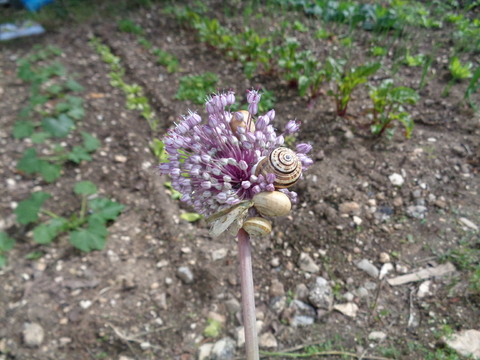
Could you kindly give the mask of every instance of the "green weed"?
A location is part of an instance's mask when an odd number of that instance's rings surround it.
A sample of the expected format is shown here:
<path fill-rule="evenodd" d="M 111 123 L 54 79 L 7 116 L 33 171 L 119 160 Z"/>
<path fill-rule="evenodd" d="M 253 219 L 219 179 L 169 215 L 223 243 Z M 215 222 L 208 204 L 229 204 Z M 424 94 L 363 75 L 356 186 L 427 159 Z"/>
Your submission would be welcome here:
<path fill-rule="evenodd" d="M 203 104 L 207 95 L 211 93 L 215 92 L 216 86 L 218 79 L 216 75 L 212 73 L 206 73 L 201 75 L 195 76 L 194 75 L 182 77 L 180 80 L 179 88 L 177 94 L 173 97 L 178 100 L 190 100 L 197 104 Z"/>
<path fill-rule="evenodd" d="M 74 188 L 74 192 L 81 197 L 81 207 L 78 213 L 72 214 L 69 218 L 65 218 L 43 208 L 44 202 L 52 196 L 44 192 L 35 192 L 27 199 L 20 202 L 14 211 L 17 216 L 18 223 L 25 225 L 38 222 L 39 214 L 48 215 L 51 219 L 38 225 L 33 230 L 33 240 L 37 243 L 42 244 L 46 244 L 50 243 L 62 233 L 68 233 L 71 245 L 80 250 L 86 252 L 103 249 L 105 245 L 108 232 L 106 228 L 106 223 L 116 219 L 125 206 L 116 202 L 101 197 L 90 198 L 97 193 L 97 189 L 95 185 L 87 180 L 76 184 Z"/>

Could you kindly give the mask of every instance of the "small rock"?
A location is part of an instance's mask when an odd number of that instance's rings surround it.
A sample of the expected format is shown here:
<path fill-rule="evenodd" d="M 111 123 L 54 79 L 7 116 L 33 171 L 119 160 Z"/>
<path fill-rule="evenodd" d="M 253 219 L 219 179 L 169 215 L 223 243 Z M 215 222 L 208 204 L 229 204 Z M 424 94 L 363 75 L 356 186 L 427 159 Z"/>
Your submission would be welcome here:
<path fill-rule="evenodd" d="M 369 293 L 367 289 L 363 287 L 359 287 L 356 291 L 357 296 L 361 298 L 365 298 L 369 296 Z"/>
<path fill-rule="evenodd" d="M 427 212 L 427 208 L 425 206 L 419 205 L 411 205 L 406 208 L 406 214 L 411 217 L 413 218 L 422 219 L 425 217 L 425 213 Z"/>
<path fill-rule="evenodd" d="M 275 268 L 276 266 L 277 268 L 280 264 L 280 259 L 277 257 L 275 257 L 270 260 L 270 265 Z"/>
<path fill-rule="evenodd" d="M 360 226 L 361 225 L 363 221 L 360 217 L 356 216 L 353 216 L 353 221 L 356 226 Z"/>
<path fill-rule="evenodd" d="M 226 318 L 224 315 L 211 311 L 208 314 L 207 318 L 215 321 L 221 324 L 225 324 L 226 320 Z"/>
<path fill-rule="evenodd" d="M 238 300 L 234 298 L 225 301 L 225 305 L 228 312 L 231 313 L 235 313 L 241 310 L 241 306 Z"/>
<path fill-rule="evenodd" d="M 117 359 L 120 360 L 134 360 L 133 358 L 126 356 L 122 355 Z"/>
<path fill-rule="evenodd" d="M 478 230 L 479 229 L 477 225 L 468 219 L 464 217 L 460 217 L 459 220 L 462 224 L 474 230 Z"/>
<path fill-rule="evenodd" d="M 447 206 L 447 202 L 445 200 L 441 199 L 438 199 L 434 201 L 434 205 L 442 209 L 446 208 Z"/>
<path fill-rule="evenodd" d="M 151 346 L 152 345 L 148 342 L 141 342 L 140 344 L 140 348 L 145 351 L 146 350 L 148 350 Z"/>
<path fill-rule="evenodd" d="M 404 184 L 404 180 L 403 176 L 397 173 L 394 173 L 389 176 L 390 183 L 391 182 L 394 186 L 399 186 L 399 187 L 403 185 Z"/>
<path fill-rule="evenodd" d="M 357 264 L 357 268 L 364 271 L 369 275 L 373 277 L 377 278 L 379 274 L 379 270 L 368 260 L 367 259 L 363 259 Z"/>
<path fill-rule="evenodd" d="M 465 330 L 455 334 L 452 336 L 442 338 L 443 341 L 450 347 L 462 355 L 466 357 L 471 356 L 475 359 L 480 359 L 480 331 L 472 329 L 468 330 Z"/>
<path fill-rule="evenodd" d="M 88 300 L 81 300 L 80 302 L 80 306 L 84 309 L 88 309 L 92 304 L 92 301 Z"/>
<path fill-rule="evenodd" d="M 419 198 L 422 196 L 422 191 L 420 189 L 417 189 L 413 190 L 411 194 L 412 194 L 412 198 L 414 199 Z"/>
<path fill-rule="evenodd" d="M 289 308 L 292 309 L 295 315 L 304 315 L 314 317 L 316 313 L 314 308 L 311 306 L 299 300 L 294 300 L 289 304 Z"/>
<path fill-rule="evenodd" d="M 432 290 L 431 292 L 432 281 L 430 280 L 426 280 L 428 281 L 424 281 L 419 287 L 417 294 L 418 298 L 420 299 L 424 298 L 428 296 L 432 296 L 433 294 Z"/>
<path fill-rule="evenodd" d="M 359 247 L 355 247 L 354 246 L 353 251 L 355 254 L 360 254 L 361 253 L 361 249 Z"/>
<path fill-rule="evenodd" d="M 408 268 L 405 266 L 401 264 L 397 263 L 395 269 L 396 267 L 396 272 L 400 274 L 406 274 L 408 272 Z"/>
<path fill-rule="evenodd" d="M 35 347 L 40 346 L 43 341 L 44 337 L 44 329 L 39 324 L 35 323 L 24 323 L 23 328 L 23 339 L 26 346 L 31 347 Z"/>
<path fill-rule="evenodd" d="M 213 343 L 205 343 L 198 348 L 197 357 L 198 360 L 209 360 L 212 349 L 214 345 Z"/>
<path fill-rule="evenodd" d="M 402 197 L 395 197 L 393 200 L 393 205 L 396 207 L 401 207 L 403 205 L 403 201 Z"/>
<path fill-rule="evenodd" d="M 258 342 L 260 348 L 268 348 L 270 349 L 277 348 L 278 344 L 277 345 L 277 341 L 273 334 L 269 332 L 263 334 L 259 337 Z"/>
<path fill-rule="evenodd" d="M 342 214 L 356 215 L 356 216 L 360 215 L 361 211 L 360 205 L 358 203 L 354 202 L 345 202 L 339 205 L 339 212 Z"/>
<path fill-rule="evenodd" d="M 344 299 L 348 301 L 346 302 L 352 302 L 354 299 L 354 294 L 353 294 L 350 292 L 346 292 L 343 296 Z"/>
<path fill-rule="evenodd" d="M 312 273 L 316 273 L 320 270 L 319 266 L 315 264 L 314 260 L 306 253 L 302 252 L 299 257 L 298 264 L 301 270 Z"/>
<path fill-rule="evenodd" d="M 377 288 L 377 284 L 373 282 L 369 281 L 367 281 L 366 283 L 365 281 L 364 287 L 368 290 L 372 291 L 376 289 Z"/>
<path fill-rule="evenodd" d="M 114 157 L 114 161 L 120 163 L 125 163 L 127 161 L 127 157 L 123 155 L 115 155 Z"/>
<path fill-rule="evenodd" d="M 297 315 L 295 316 L 294 316 L 290 323 L 291 327 L 306 326 L 312 325 L 314 323 L 315 319 L 316 318 L 304 315 Z"/>
<path fill-rule="evenodd" d="M 228 250 L 225 248 L 222 248 L 212 251 L 211 256 L 213 261 L 220 260 L 226 257 L 228 253 Z"/>
<path fill-rule="evenodd" d="M 226 360 L 233 359 L 235 353 L 235 349 L 236 343 L 233 339 L 229 337 L 225 337 L 215 343 L 211 351 L 210 358 L 212 360 Z"/>
<path fill-rule="evenodd" d="M 298 283 L 295 289 L 295 293 L 294 298 L 300 300 L 304 300 L 308 298 L 308 293 L 309 293 L 308 289 L 306 285 L 302 283 L 299 284 Z"/>
<path fill-rule="evenodd" d="M 279 314 L 285 309 L 287 305 L 287 301 L 286 296 L 279 296 L 271 298 L 269 305 L 270 309 L 276 314 L 278 315 Z"/>
<path fill-rule="evenodd" d="M 388 273 L 389 272 L 394 270 L 392 263 L 385 263 L 382 267 L 380 271 L 379 278 L 380 280 L 384 278 Z"/>
<path fill-rule="evenodd" d="M 270 287 L 269 294 L 271 297 L 282 296 L 286 293 L 285 292 L 283 284 L 277 280 L 274 280 L 271 285 Z"/>
<path fill-rule="evenodd" d="M 59 347 L 63 347 L 67 345 L 72 342 L 72 339 L 68 337 L 61 337 L 59 340 Z"/>
<path fill-rule="evenodd" d="M 356 317 L 357 311 L 358 311 L 358 307 L 355 303 L 349 302 L 350 303 L 341 304 L 337 304 L 333 306 L 333 309 L 338 311 L 342 313 L 343 315 L 348 316 L 353 318 Z"/>
<path fill-rule="evenodd" d="M 194 278 L 192 273 L 188 266 L 182 266 L 178 268 L 176 274 L 183 282 L 188 284 L 193 282 Z"/>
<path fill-rule="evenodd" d="M 382 341 L 386 339 L 388 335 L 383 332 L 379 331 L 373 331 L 368 335 L 368 339 L 370 340 L 377 341 Z"/>
<path fill-rule="evenodd" d="M 379 262 L 383 264 L 388 263 L 390 262 L 390 258 L 389 254 L 385 252 L 381 252 L 379 255 Z"/>
<path fill-rule="evenodd" d="M 158 268 L 162 268 L 168 265 L 169 265 L 169 261 L 167 260 L 160 260 L 160 261 L 156 263 L 156 267 Z"/>
<path fill-rule="evenodd" d="M 308 299 L 309 301 L 314 307 L 329 310 L 333 303 L 333 293 L 331 288 L 328 284 L 327 280 L 321 277 L 317 277 L 315 284 L 314 283 L 309 292 Z"/>

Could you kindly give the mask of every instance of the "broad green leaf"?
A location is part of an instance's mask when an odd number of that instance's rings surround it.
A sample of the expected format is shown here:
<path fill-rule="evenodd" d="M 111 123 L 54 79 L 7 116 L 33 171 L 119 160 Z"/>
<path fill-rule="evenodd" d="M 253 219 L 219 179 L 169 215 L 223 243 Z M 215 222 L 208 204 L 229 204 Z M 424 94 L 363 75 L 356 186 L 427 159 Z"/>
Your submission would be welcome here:
<path fill-rule="evenodd" d="M 83 138 L 84 142 L 84 147 L 87 151 L 88 152 L 92 152 L 98 149 L 101 143 L 100 142 L 97 138 L 85 132 L 82 132 L 81 134 Z"/>
<path fill-rule="evenodd" d="M 50 136 L 50 134 L 45 132 L 37 132 L 33 134 L 32 133 L 31 139 L 33 143 L 37 144 L 41 144 L 45 142 L 45 140 L 49 138 Z"/>
<path fill-rule="evenodd" d="M 73 121 L 70 117 L 65 114 L 60 114 L 57 119 L 53 118 L 46 118 L 42 120 L 42 128 L 47 132 L 51 134 L 52 136 L 60 138 L 66 137 L 74 127 L 75 125 Z"/>
<path fill-rule="evenodd" d="M 33 238 L 36 243 L 42 244 L 46 244 L 51 242 L 57 237 L 59 233 L 66 230 L 68 225 L 68 220 L 64 218 L 53 218 L 47 223 L 41 224 L 34 228 L 33 233 Z"/>
<path fill-rule="evenodd" d="M 15 125 L 14 123 L 13 134 L 15 139 L 21 139 L 26 138 L 32 135 L 34 131 L 34 126 L 32 122 L 30 121 L 16 121 Z"/>
<path fill-rule="evenodd" d="M 4 251 L 3 252 L 11 250 L 14 246 L 15 245 L 15 241 L 14 239 L 9 237 L 7 233 L 3 232 L 0 232 L 0 251 Z"/>
<path fill-rule="evenodd" d="M 181 218 L 189 222 L 194 222 L 204 217 L 203 216 L 197 213 L 182 213 L 181 215 L 180 213 L 180 218 Z"/>
<path fill-rule="evenodd" d="M 52 164 L 44 160 L 39 160 L 39 167 L 40 167 L 39 171 L 42 176 L 46 182 L 50 183 L 54 181 L 61 176 L 61 170 L 62 168 L 60 164 Z"/>
<path fill-rule="evenodd" d="M 91 195 L 97 193 L 98 191 L 97 187 L 92 182 L 88 181 L 82 181 L 84 182 L 79 182 L 75 184 L 74 191 L 77 194 L 82 195 Z"/>
<path fill-rule="evenodd" d="M 26 61 L 19 61 L 19 66 L 18 70 L 17 75 L 21 80 L 26 81 L 30 81 L 34 78 L 35 74 L 36 73 L 32 71 L 30 62 Z"/>
<path fill-rule="evenodd" d="M 181 193 L 174 189 L 170 182 L 166 182 L 165 181 L 164 186 L 171 191 L 171 197 L 173 200 L 177 200 L 181 198 Z"/>
<path fill-rule="evenodd" d="M 53 95 L 58 95 L 63 89 L 61 85 L 56 84 L 52 84 L 46 89 L 48 93 L 52 94 Z"/>
<path fill-rule="evenodd" d="M 106 241 L 106 237 L 108 232 L 104 224 L 98 219 L 90 217 L 88 221 L 88 225 L 87 228 L 73 231 L 70 235 L 70 241 L 73 246 L 82 251 L 87 252 L 94 250 L 101 250 L 105 247 Z"/>
<path fill-rule="evenodd" d="M 119 203 L 103 198 L 97 198 L 89 201 L 89 208 L 94 211 L 95 215 L 101 219 L 105 222 L 109 220 L 115 220 L 123 209 L 126 207 Z"/>
<path fill-rule="evenodd" d="M 299 92 L 300 96 L 304 96 L 305 95 L 307 90 L 310 83 L 310 79 L 306 76 L 303 75 L 299 77 L 298 84 Z"/>
<path fill-rule="evenodd" d="M 83 160 L 87 161 L 91 161 L 92 159 L 86 149 L 80 146 L 73 146 L 72 151 L 68 153 L 68 160 L 72 161 L 78 164 Z"/>
<path fill-rule="evenodd" d="M 375 63 L 364 65 L 358 67 L 352 72 L 352 76 L 357 78 L 362 77 L 367 77 L 376 73 L 381 66 L 381 62 L 375 62 Z"/>
<path fill-rule="evenodd" d="M 73 92 L 79 92 L 84 90 L 84 87 L 81 85 L 76 81 L 72 79 L 70 79 L 66 81 L 65 86 L 67 89 Z"/>
<path fill-rule="evenodd" d="M 14 212 L 17 216 L 18 223 L 23 224 L 27 224 L 38 220 L 38 213 L 45 200 L 46 200 L 52 196 L 48 193 L 40 192 L 33 192 L 29 198 L 20 202 Z"/>
<path fill-rule="evenodd" d="M 68 115 L 76 120 L 79 120 L 85 116 L 85 111 L 83 107 L 79 107 L 75 106 L 76 107 L 72 107 L 67 113 Z"/>
<path fill-rule="evenodd" d="M 414 90 L 410 88 L 406 87 L 398 87 L 391 90 L 391 96 L 392 100 L 402 104 L 406 103 L 413 104 L 417 103 L 419 99 L 419 97 L 418 93 Z"/>
<path fill-rule="evenodd" d="M 39 161 L 40 161 L 37 156 L 36 151 L 34 148 L 30 148 L 26 150 L 25 151 L 23 157 L 20 159 L 17 165 L 17 169 L 23 171 L 28 174 L 32 174 L 40 171 L 40 165 Z"/>
<path fill-rule="evenodd" d="M 29 101 L 32 108 L 35 106 L 39 105 L 43 105 L 48 101 L 48 97 L 44 95 L 33 95 L 30 99 Z"/>
<path fill-rule="evenodd" d="M 0 255 L 0 268 L 4 267 L 6 263 L 7 259 L 5 255 L 1 254 Z"/>

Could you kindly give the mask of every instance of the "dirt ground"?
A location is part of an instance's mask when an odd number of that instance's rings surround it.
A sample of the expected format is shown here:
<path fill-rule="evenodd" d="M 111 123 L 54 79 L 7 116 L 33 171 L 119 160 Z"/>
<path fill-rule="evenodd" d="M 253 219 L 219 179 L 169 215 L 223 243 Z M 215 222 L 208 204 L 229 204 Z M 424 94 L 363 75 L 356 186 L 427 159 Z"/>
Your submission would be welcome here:
<path fill-rule="evenodd" d="M 196 359 L 198 346 L 227 337 L 235 338 L 240 316 L 227 310 L 226 301 L 240 298 L 236 241 L 230 237 L 211 238 L 204 220 L 189 224 L 178 216 L 189 209 L 172 197 L 163 184 L 168 180 L 151 170 L 158 163 L 149 148 L 149 142 L 163 133 L 189 108 L 204 113 L 202 106 L 173 99 L 181 76 L 211 72 L 218 74 L 220 90 L 232 88 L 243 103 L 244 90 L 261 85 L 275 93 L 276 127 L 280 129 L 293 117 L 303 122 L 296 141 L 312 143 L 315 162 L 295 188 L 300 199 L 289 216 L 275 221 L 273 235 L 252 240 L 256 303 L 263 317 L 262 333 L 272 333 L 277 341 L 276 352 L 300 345 L 330 342 L 332 349 L 396 359 L 421 359 L 440 346 L 438 335 L 446 324 L 454 330 L 478 329 L 480 296 L 468 289 L 468 274 L 458 269 L 444 277 L 433 277 L 431 295 L 418 298 L 419 281 L 393 287 L 357 268 L 358 261 L 367 259 L 380 269 L 380 253 L 387 253 L 395 268 L 386 278 L 441 264 L 446 253 L 459 247 L 463 240 L 478 241 L 478 234 L 458 220 L 463 217 L 480 226 L 479 168 L 480 116 L 459 103 L 465 89 L 463 83 L 453 87 L 449 98 L 440 97 L 445 84 L 447 49 L 441 49 L 434 64 L 437 74 L 422 91 L 420 103 L 408 108 L 416 123 L 411 139 L 405 139 L 399 130 L 393 139 L 375 138 L 362 128 L 362 116 L 353 121 L 335 117 L 333 103 L 325 95 L 309 104 L 279 79 L 259 75 L 248 81 L 238 64 L 225 60 L 219 53 L 198 42 L 192 32 L 181 27 L 157 6 L 132 13 L 128 17 L 142 26 L 153 45 L 179 57 L 181 73 L 168 74 L 137 42 L 134 35 L 119 32 L 115 20 L 62 28 L 41 36 L 21 39 L 0 45 L 0 160 L 1 164 L 0 211 L 2 229 L 17 241 L 14 249 L 8 253 L 8 265 L 0 271 L 0 359 Z M 16 60 L 31 53 L 33 44 L 54 44 L 64 51 L 59 60 L 84 88 L 86 115 L 76 127 L 93 134 L 103 143 L 89 162 L 67 165 L 61 178 L 52 185 L 18 172 L 15 165 L 30 142 L 12 138 L 12 128 L 29 95 L 29 86 L 18 79 Z M 12 205 L 26 199 L 34 189 L 54 194 L 45 206 L 66 217 L 81 206 L 71 189 L 78 180 L 90 180 L 98 186 L 101 194 L 127 206 L 110 228 L 106 249 L 85 254 L 73 249 L 65 236 L 49 245 L 34 244 L 29 227 L 16 224 Z M 279 280 L 288 296 L 293 296 L 299 283 L 310 286 L 318 275 L 328 279 L 338 305 L 346 302 L 343 295 L 350 291 L 359 310 L 354 318 L 333 310 L 318 313 L 314 325 L 294 327 L 271 308 L 272 283 Z M 93 33 L 112 49 L 127 69 L 126 82 L 142 85 L 160 121 L 160 130 L 155 134 L 137 111 L 126 110 L 124 93 L 109 84 L 108 67 L 87 43 Z M 40 347 L 26 347 L 22 337 L 23 325 L 28 322 L 40 324 L 46 334 Z M 213 340 L 202 335 L 212 311 L 224 321 L 220 335 Z M 397 75 L 399 85 L 417 87 L 419 69 L 402 67 Z M 313 274 L 300 269 L 299 254 L 307 253 L 321 269 Z M 336 44 L 326 40 L 315 40 L 312 50 L 324 58 Z M 368 96 L 366 90 L 358 90 L 349 109 L 365 109 Z M 424 203 L 427 209 L 424 220 L 407 215 L 407 207 Z M 357 38 L 358 61 L 363 61 L 371 33 Z M 194 276 L 193 282 L 186 284 L 176 274 L 179 266 L 189 266 Z M 388 176 L 400 173 L 406 182 L 400 187 L 393 185 Z M 388 336 L 380 342 L 367 339 L 372 331 L 382 331 Z M 39 259 L 29 260 L 24 257 L 37 249 L 44 253 Z M 362 286 L 371 290 L 363 298 L 355 291 Z M 354 201 L 357 205 L 345 213 L 341 210 Z M 125 162 L 115 161 L 117 154 L 127 157 Z M 82 139 L 73 137 L 66 140 L 78 144 Z M 244 354 L 241 347 L 236 349 L 236 356 Z"/>

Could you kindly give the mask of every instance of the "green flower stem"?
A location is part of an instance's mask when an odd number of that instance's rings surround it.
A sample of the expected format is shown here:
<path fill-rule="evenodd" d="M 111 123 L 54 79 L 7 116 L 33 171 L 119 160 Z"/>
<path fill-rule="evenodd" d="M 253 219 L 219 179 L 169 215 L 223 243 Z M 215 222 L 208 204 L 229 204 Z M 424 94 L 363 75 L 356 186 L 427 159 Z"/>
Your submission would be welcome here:
<path fill-rule="evenodd" d="M 252 267 L 250 238 L 247 232 L 242 227 L 238 233 L 238 248 L 240 268 L 241 291 L 242 295 L 242 301 L 243 319 L 245 335 L 245 344 L 246 360 L 259 360 L 259 355 L 257 333 L 256 324 L 254 291 Z"/>

